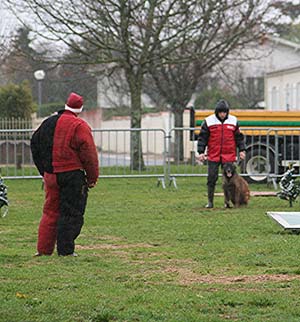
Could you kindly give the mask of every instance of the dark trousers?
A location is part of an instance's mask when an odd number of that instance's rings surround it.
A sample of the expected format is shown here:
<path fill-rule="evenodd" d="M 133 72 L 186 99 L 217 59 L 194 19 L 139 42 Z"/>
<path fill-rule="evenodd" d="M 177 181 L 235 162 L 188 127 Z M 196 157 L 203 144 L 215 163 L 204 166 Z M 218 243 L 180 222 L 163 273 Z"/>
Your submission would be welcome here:
<path fill-rule="evenodd" d="M 86 206 L 88 193 L 88 189 L 85 174 L 82 170 L 76 170 L 75 171 L 65 172 L 57 174 L 57 183 L 59 187 L 59 215 L 57 231 L 57 251 L 59 255 L 68 255 L 73 253 L 75 248 L 75 240 L 80 233 L 84 222 L 84 214 Z"/>
<path fill-rule="evenodd" d="M 208 161 L 208 171 L 207 186 L 211 188 L 214 188 L 218 179 L 219 169 L 220 164 L 221 166 L 221 162 L 218 162 Z"/>

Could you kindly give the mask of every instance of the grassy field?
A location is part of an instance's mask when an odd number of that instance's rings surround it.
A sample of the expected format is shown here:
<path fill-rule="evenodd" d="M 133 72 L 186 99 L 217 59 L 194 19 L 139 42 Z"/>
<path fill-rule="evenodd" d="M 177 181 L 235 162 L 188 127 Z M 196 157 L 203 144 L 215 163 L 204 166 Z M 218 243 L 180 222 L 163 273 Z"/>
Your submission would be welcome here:
<path fill-rule="evenodd" d="M 0 238 L 1 286 L 0 321 L 11 322 L 24 322 L 43 321 L 47 322 L 164 321 L 172 322 L 215 321 L 300 321 L 300 236 L 286 232 L 264 213 L 270 210 L 290 210 L 288 202 L 274 197 L 252 197 L 248 208 L 238 209 L 223 209 L 223 197 L 215 197 L 215 209 L 207 210 L 203 207 L 206 202 L 206 186 L 204 178 L 177 179 L 178 189 L 157 187 L 156 179 L 104 179 L 90 192 L 84 227 L 76 245 L 77 258 L 67 257 L 62 259 L 55 254 L 50 257 L 34 257 L 38 225 L 43 202 L 43 193 L 40 180 L 6 180 L 11 205 L 8 216 L 0 219 Z M 251 190 L 272 190 L 272 186 L 251 186 Z M 300 207 L 297 201 L 292 210 L 298 211 Z M 221 192 L 220 181 L 217 192 Z"/>

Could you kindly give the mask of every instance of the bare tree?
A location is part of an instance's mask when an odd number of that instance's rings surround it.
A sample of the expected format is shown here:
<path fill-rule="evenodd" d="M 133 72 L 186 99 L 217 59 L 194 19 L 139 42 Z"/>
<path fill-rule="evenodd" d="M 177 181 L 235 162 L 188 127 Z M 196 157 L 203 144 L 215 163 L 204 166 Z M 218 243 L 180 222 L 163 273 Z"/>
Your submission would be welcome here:
<path fill-rule="evenodd" d="M 183 113 L 198 85 L 200 80 L 204 73 L 201 70 L 200 64 L 196 61 L 187 62 L 187 63 L 152 66 L 150 69 L 150 73 L 156 89 L 164 99 L 174 115 L 175 128 L 179 128 L 183 127 Z M 174 161 L 182 161 L 184 157 L 183 144 L 183 132 L 179 130 L 174 131 L 175 137 L 175 142 Z M 154 92 L 150 87 L 144 90 L 151 96 Z M 148 78 L 147 78 L 150 83 L 152 81 Z"/>
<path fill-rule="evenodd" d="M 58 49 L 60 44 L 64 44 L 76 51 L 80 57 L 84 57 L 87 64 L 114 64 L 123 69 L 130 93 L 131 113 L 131 128 L 137 128 L 141 127 L 141 98 L 144 76 L 150 66 L 157 68 L 165 65 L 170 66 L 181 64 L 185 66 L 192 61 L 197 61 L 199 73 L 204 73 L 232 50 L 251 37 L 260 33 L 264 22 L 264 18 L 270 7 L 267 0 L 115 0 L 6 0 L 11 10 L 18 8 L 18 16 L 21 20 L 20 7 L 24 6 L 23 11 L 33 13 L 34 24 L 30 24 L 37 34 L 45 39 L 56 42 Z M 132 162 L 132 169 L 143 169 L 144 165 L 141 149 L 141 137 L 138 131 L 134 131 L 131 138 Z M 51 52 L 51 60 L 55 54 Z"/>
<path fill-rule="evenodd" d="M 300 22 L 299 18 L 300 14 L 300 3 L 295 1 L 289 0 L 277 0 L 273 6 L 283 13 L 284 19 L 277 22 L 274 28 L 277 34 L 286 39 L 295 42 L 300 43 Z"/>
<path fill-rule="evenodd" d="M 11 21 L 10 17 L 5 9 L 2 2 L 1 4 L 0 2 L 1 21 L 0 19 L 0 84 L 5 84 L 5 72 L 2 67 L 3 67 L 3 63 L 6 58 L 10 53 L 12 48 L 12 44 L 14 37 L 14 35 L 12 31 L 13 30 Z"/>
<path fill-rule="evenodd" d="M 237 107 L 247 109 L 258 108 L 260 104 L 264 101 L 264 80 L 263 75 L 258 75 L 254 74 L 254 73 L 250 76 L 248 71 L 244 70 L 247 68 L 241 63 L 235 63 L 235 68 L 236 69 L 229 71 L 221 67 L 218 70 L 221 80 L 218 85 L 225 86 L 228 91 L 236 98 L 238 105 Z"/>
<path fill-rule="evenodd" d="M 202 1 L 203 6 L 202 17 L 198 32 L 191 37 L 175 51 L 170 54 L 168 58 L 170 62 L 164 64 L 165 57 L 161 57 L 161 60 L 156 60 L 155 64 L 150 67 L 149 71 L 158 91 L 171 108 L 175 118 L 175 127 L 179 128 L 183 126 L 183 113 L 196 90 L 200 85 L 206 75 L 210 72 L 230 55 L 234 56 L 241 50 L 250 43 L 258 43 L 258 42 L 266 30 L 267 26 L 264 22 L 272 4 L 267 4 L 263 7 L 261 1 L 246 1 Z M 174 155 L 175 161 L 179 161 L 183 160 L 183 131 L 175 131 L 175 142 L 176 152 Z M 186 19 L 189 19 L 190 13 L 185 11 Z M 183 59 L 188 56 L 190 59 Z"/>

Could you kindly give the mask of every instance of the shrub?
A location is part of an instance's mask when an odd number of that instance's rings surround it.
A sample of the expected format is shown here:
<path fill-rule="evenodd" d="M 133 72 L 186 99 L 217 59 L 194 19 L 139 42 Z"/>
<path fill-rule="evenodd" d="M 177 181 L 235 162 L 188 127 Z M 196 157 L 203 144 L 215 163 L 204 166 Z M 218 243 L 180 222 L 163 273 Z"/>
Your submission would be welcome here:
<path fill-rule="evenodd" d="M 24 81 L 19 85 L 13 84 L 9 84 L 0 88 L 0 114 L 2 118 L 23 118 L 21 119 L 31 118 L 31 115 L 35 108 L 33 101 L 31 90 L 28 82 Z"/>
<path fill-rule="evenodd" d="M 9 84 L 0 88 L 0 114 L 2 118 L 20 118 L 25 119 L 31 117 L 31 113 L 33 112 L 35 107 L 33 103 L 31 91 L 29 84 L 26 80 L 19 85 L 13 84 Z"/>

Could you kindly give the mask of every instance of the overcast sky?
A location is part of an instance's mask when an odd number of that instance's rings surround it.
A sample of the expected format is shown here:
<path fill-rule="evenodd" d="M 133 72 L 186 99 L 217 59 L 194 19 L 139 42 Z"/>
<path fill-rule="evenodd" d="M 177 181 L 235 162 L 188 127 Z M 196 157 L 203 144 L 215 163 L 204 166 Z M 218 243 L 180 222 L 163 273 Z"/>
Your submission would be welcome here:
<path fill-rule="evenodd" d="M 13 14 L 4 8 L 4 4 L 1 0 L 0 5 L 0 12 L 1 16 L 0 23 L 0 36 L 2 37 L 7 35 L 16 28 L 17 24 L 17 21 Z"/>
<path fill-rule="evenodd" d="M 1 15 L 0 24 L 0 36 L 2 45 L 6 35 L 7 36 L 8 35 L 15 30 L 16 30 L 19 23 L 17 19 L 9 10 L 5 9 L 5 4 L 6 0 L 0 0 L 0 17 Z M 288 0 L 294 4 L 300 4 L 300 0 Z M 285 17 L 281 19 L 281 22 L 290 22 L 290 19 Z M 300 22 L 300 17 L 295 21 L 298 23 Z M 29 16 L 28 14 L 27 17 L 25 15 L 25 19 L 26 21 Z M 24 12 L 19 14 L 23 14 L 23 19 L 24 17 Z M 52 2 L 54 0 L 48 0 Z M 274 0 L 268 0 L 271 1 L 276 1 Z"/>

